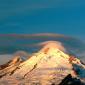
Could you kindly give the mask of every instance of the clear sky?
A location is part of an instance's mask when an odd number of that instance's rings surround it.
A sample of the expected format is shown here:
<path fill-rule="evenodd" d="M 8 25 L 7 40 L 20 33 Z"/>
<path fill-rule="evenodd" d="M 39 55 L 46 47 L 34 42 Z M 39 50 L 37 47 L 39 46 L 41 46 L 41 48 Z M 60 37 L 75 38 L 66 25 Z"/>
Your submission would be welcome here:
<path fill-rule="evenodd" d="M 81 38 L 82 39 L 84 39 L 85 35 L 85 0 L 0 0 L 0 34 L 2 33 L 6 34 L 13 33 L 22 33 L 26 34 L 37 33 L 55 33 L 69 35 Z"/>

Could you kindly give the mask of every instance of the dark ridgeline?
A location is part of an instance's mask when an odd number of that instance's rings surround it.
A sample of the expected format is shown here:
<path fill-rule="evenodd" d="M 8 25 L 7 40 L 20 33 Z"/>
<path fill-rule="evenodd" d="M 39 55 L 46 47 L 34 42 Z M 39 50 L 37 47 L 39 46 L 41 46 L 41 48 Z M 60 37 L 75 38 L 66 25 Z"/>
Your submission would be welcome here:
<path fill-rule="evenodd" d="M 72 78 L 71 74 L 70 74 L 66 76 L 59 85 L 85 85 L 85 84 L 80 81 L 80 80 L 76 78 Z M 54 83 L 54 85 L 55 85 L 55 84 Z"/>

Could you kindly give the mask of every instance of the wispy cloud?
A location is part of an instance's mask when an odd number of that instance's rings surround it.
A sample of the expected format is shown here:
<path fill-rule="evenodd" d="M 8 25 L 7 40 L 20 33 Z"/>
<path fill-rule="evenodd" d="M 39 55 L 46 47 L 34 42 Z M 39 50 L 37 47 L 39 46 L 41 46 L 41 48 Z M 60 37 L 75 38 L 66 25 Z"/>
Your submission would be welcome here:
<path fill-rule="evenodd" d="M 0 55 L 0 65 L 4 64 L 13 58 L 13 56 L 8 54 L 4 54 L 6 55 Z"/>

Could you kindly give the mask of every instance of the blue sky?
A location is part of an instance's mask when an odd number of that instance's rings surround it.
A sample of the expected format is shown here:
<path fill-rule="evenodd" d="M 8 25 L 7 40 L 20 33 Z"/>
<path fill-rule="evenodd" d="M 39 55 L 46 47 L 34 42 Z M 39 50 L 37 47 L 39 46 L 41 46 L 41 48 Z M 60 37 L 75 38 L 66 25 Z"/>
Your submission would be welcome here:
<path fill-rule="evenodd" d="M 0 34 L 19 33 L 29 34 L 38 33 L 55 33 L 68 35 L 78 37 L 82 39 L 84 39 L 85 35 L 85 1 L 83 0 L 0 0 Z"/>

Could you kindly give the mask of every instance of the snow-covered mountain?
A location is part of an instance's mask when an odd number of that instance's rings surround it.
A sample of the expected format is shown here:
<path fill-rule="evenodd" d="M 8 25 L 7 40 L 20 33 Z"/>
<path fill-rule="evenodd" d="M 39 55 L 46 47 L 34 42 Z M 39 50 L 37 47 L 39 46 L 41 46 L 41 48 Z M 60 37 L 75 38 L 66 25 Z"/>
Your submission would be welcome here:
<path fill-rule="evenodd" d="M 84 83 L 85 79 L 85 65 L 77 58 L 71 55 L 69 55 L 59 49 L 57 43 L 55 42 L 50 42 L 45 45 L 44 46 L 43 48 L 36 53 L 35 53 L 28 59 L 24 61 L 21 57 L 17 56 L 12 60 L 5 64 L 0 66 L 0 85 L 58 85 L 62 82 L 64 78 L 70 74 L 72 77 L 73 78 L 79 79 L 80 81 Z M 62 85 L 64 85 L 63 83 Z M 69 85 L 71 85 L 70 83 Z"/>

